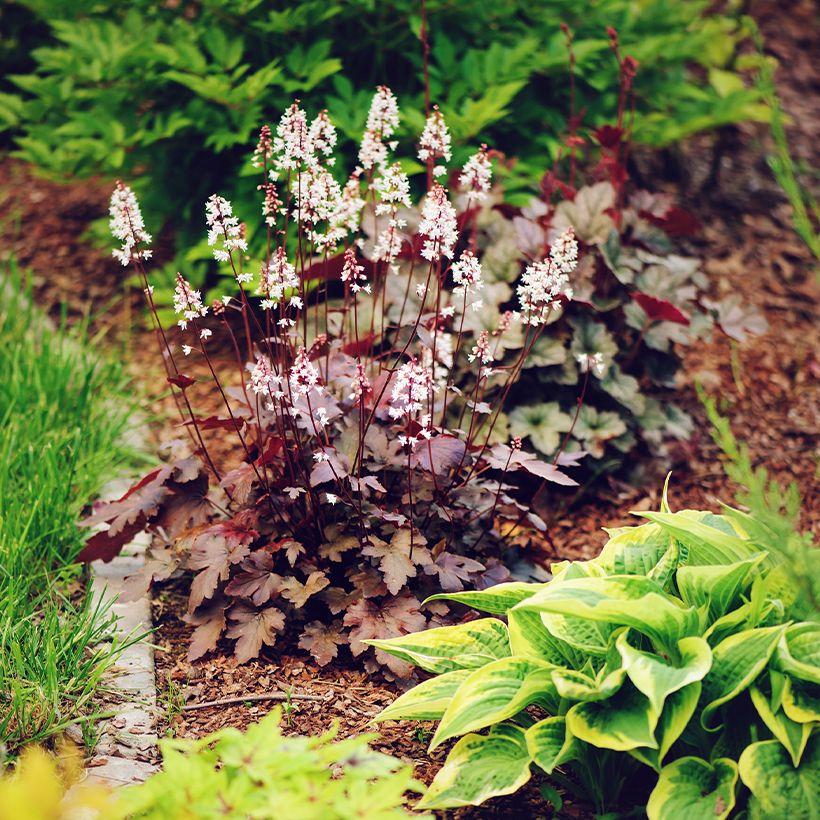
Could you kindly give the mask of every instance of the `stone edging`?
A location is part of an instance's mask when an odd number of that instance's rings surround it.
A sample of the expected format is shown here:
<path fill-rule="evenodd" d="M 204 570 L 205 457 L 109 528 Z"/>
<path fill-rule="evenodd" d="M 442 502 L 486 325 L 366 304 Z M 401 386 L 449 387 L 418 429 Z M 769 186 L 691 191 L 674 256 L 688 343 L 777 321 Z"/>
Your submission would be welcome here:
<path fill-rule="evenodd" d="M 104 680 L 117 695 L 112 694 L 102 708 L 117 715 L 103 721 L 101 737 L 88 765 L 88 782 L 102 783 L 114 787 L 142 782 L 158 769 L 156 743 L 157 701 L 153 650 L 149 635 L 123 650 L 115 667 L 111 669 Z M 145 551 L 150 542 L 150 536 L 141 533 L 111 562 L 96 561 L 92 565 L 93 578 L 92 591 L 111 607 L 111 612 L 118 618 L 115 633 L 119 640 L 148 632 L 151 628 L 151 603 L 148 595 L 127 603 L 118 601 L 126 577 L 140 570 L 145 564 Z M 117 479 L 106 486 L 103 497 L 118 498 L 129 488 L 130 482 Z"/>

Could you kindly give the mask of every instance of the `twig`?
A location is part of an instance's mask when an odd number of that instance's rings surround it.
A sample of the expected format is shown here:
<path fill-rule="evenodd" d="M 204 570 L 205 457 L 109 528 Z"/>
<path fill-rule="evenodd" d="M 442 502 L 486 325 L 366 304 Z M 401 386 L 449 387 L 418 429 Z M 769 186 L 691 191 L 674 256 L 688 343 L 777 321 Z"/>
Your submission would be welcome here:
<path fill-rule="evenodd" d="M 186 704 L 181 711 L 190 711 L 226 705 L 273 700 L 299 700 L 319 702 L 326 702 L 333 696 L 329 694 L 325 696 L 306 694 L 290 694 L 283 692 L 274 692 L 270 693 L 256 694 L 242 696 L 238 696 L 190 704 Z"/>

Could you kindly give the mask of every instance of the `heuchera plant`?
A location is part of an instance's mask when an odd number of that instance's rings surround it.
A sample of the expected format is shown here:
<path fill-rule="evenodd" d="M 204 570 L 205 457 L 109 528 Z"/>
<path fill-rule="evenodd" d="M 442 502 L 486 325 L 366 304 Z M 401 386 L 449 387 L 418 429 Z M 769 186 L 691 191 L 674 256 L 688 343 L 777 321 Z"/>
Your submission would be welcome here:
<path fill-rule="evenodd" d="M 455 600 L 492 616 L 373 644 L 436 675 L 395 700 L 377 719 L 438 720 L 431 748 L 459 737 L 420 805 L 440 809 L 480 804 L 494 796 L 513 793 L 531 778 L 533 764 L 564 789 L 604 811 L 645 806 L 649 820 L 677 817 L 725 818 L 746 807 L 749 817 L 815 817 L 820 789 L 820 625 L 781 562 L 746 531 L 754 520 L 729 508 L 724 516 L 689 510 L 671 513 L 665 503 L 661 513 L 642 513 L 651 523 L 610 531 L 610 539 L 596 560 L 555 564 L 553 579 L 544 584 L 508 583 L 486 590 L 433 596 L 433 600 Z"/>
<path fill-rule="evenodd" d="M 451 159 L 451 137 L 440 111 L 432 108 L 419 142 L 418 156 L 427 168 L 427 190 L 416 222 L 409 224 L 410 182 L 390 153 L 399 109 L 391 90 L 381 86 L 373 99 L 356 169 L 343 185 L 331 173 L 336 132 L 324 111 L 310 121 L 297 103 L 288 108 L 275 130 L 263 128 L 254 156 L 259 173 L 266 255 L 254 263 L 248 256 L 247 230 L 224 197 L 210 196 L 204 212 L 214 258 L 231 270 L 239 292 L 208 305 L 183 276 L 178 274 L 174 302 L 183 343 L 178 350 L 158 321 L 146 266 L 151 244 L 133 191 L 119 183 L 111 199 L 111 228 L 121 245 L 114 256 L 139 271 L 154 318 L 168 376 L 198 456 L 155 469 L 119 500 L 99 507 L 86 524 L 110 524 L 89 540 L 83 558 L 111 558 L 136 531 L 147 528 L 159 536 L 143 581 L 166 578 L 180 567 L 195 571 L 187 618 L 196 627 L 191 648 L 192 659 L 214 648 L 221 636 L 234 640 L 237 659 L 247 661 L 287 629 L 298 630 L 299 644 L 325 665 L 347 644 L 355 657 L 369 651 L 364 641 L 424 629 L 429 617 L 420 611 L 419 594 L 489 586 L 512 577 L 499 558 L 505 536 L 546 528 L 529 506 L 517 502 L 507 476 L 516 472 L 569 487 L 577 483 L 562 469 L 574 466 L 583 453 L 565 454 L 560 446 L 548 462 L 522 450 L 520 439 L 500 440 L 498 414 L 546 326 L 572 298 L 570 279 L 578 261 L 578 245 L 571 226 L 552 235 L 543 255 L 526 265 L 506 310 L 486 312 L 476 218 L 491 183 L 491 155 L 483 146 L 455 176 L 453 195 L 441 183 Z M 205 418 L 194 413 L 188 391 L 196 379 L 183 369 L 191 360 L 212 379 L 225 413 Z M 219 461 L 206 445 L 207 430 L 233 440 L 243 459 Z M 374 657 L 400 676 L 410 672 L 407 662 L 376 649 Z M 236 382 L 226 385 L 214 357 L 235 363 Z M 433 624 L 447 614 L 446 604 L 432 609 Z"/>
<path fill-rule="evenodd" d="M 637 62 L 622 55 L 616 32 L 610 30 L 610 45 L 619 65 L 620 95 L 614 124 L 585 129 L 571 88 L 571 109 L 563 150 L 555 166 L 542 177 L 539 195 L 518 207 L 504 202 L 498 187 L 483 201 L 476 217 L 477 243 L 484 270 L 483 310 L 490 316 L 511 298 L 510 283 L 519 276 L 523 260 L 536 260 L 544 256 L 552 237 L 571 225 L 584 254 L 573 274 L 574 299 L 560 312 L 553 312 L 525 363 L 521 379 L 512 391 L 498 424 L 548 458 L 556 453 L 572 423 L 579 393 L 584 397 L 570 446 L 589 451 L 584 465 L 596 473 L 621 466 L 641 446 L 657 451 L 668 438 L 687 439 L 692 430 L 691 418 L 671 401 L 681 363 L 680 349 L 709 334 L 715 324 L 729 336 L 743 342 L 748 334 L 765 332 L 766 320 L 734 295 L 720 301 L 706 299 L 708 280 L 697 259 L 676 254 L 672 239 L 697 233 L 701 227 L 692 215 L 675 206 L 671 195 L 629 190 L 629 156 L 633 136 L 630 103 Z M 574 46 L 567 30 L 571 67 L 574 63 Z"/>

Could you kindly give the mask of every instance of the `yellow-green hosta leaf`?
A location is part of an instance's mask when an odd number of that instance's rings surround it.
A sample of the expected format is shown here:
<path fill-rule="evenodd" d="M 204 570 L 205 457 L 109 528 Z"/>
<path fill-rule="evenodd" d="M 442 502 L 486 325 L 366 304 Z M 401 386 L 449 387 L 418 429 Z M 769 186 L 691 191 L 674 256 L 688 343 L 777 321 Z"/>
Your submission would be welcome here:
<path fill-rule="evenodd" d="M 700 625 L 696 609 L 683 607 L 654 581 L 644 577 L 623 575 L 598 578 L 585 578 L 551 583 L 535 595 L 519 603 L 516 608 L 568 616 L 589 621 L 632 627 L 662 646 L 672 646 L 682 637 L 695 633 Z"/>
<path fill-rule="evenodd" d="M 521 612 L 539 615 L 543 624 L 551 635 L 577 652 L 595 656 L 606 656 L 611 634 L 618 627 L 614 624 L 598 622 L 582 617 L 567 616 L 556 613 L 544 612 L 540 613 L 536 610 L 519 610 L 513 609 L 510 613 L 511 617 Z"/>
<path fill-rule="evenodd" d="M 782 708 L 774 709 L 769 699 L 761 689 L 753 685 L 749 690 L 752 702 L 764 723 L 776 738 L 781 742 L 788 752 L 794 765 L 798 766 L 813 728 L 811 722 L 799 723 L 790 719 Z"/>
<path fill-rule="evenodd" d="M 740 777 L 753 796 L 749 804 L 749 817 L 754 818 L 782 818 L 786 820 L 816 820 L 820 815 L 820 734 L 815 733 L 808 743 L 799 767 L 794 767 L 785 748 L 776 739 L 751 744 L 742 753 L 738 762 Z"/>
<path fill-rule="evenodd" d="M 495 614 L 506 614 L 509 609 L 544 588 L 547 584 L 541 584 L 521 582 L 510 582 L 493 586 L 485 590 L 435 594 L 425 599 L 424 603 L 436 600 L 445 600 L 456 601 L 479 611 Z"/>
<path fill-rule="evenodd" d="M 676 513 L 650 512 L 641 512 L 642 516 L 659 525 L 668 533 L 680 541 L 687 550 L 687 565 L 723 565 L 745 560 L 752 557 L 759 552 L 751 543 L 740 535 L 733 524 L 728 518 L 701 511 L 684 510 Z"/>
<path fill-rule="evenodd" d="M 567 730 L 565 717 L 550 717 L 534 724 L 526 730 L 526 741 L 532 761 L 549 774 L 558 766 L 575 758 L 578 753 L 578 745 L 573 737 Z"/>
<path fill-rule="evenodd" d="M 376 716 L 373 721 L 398 720 L 439 720 L 442 716 L 457 690 L 470 674 L 472 670 L 455 670 L 424 681 L 403 694 Z"/>
<path fill-rule="evenodd" d="M 718 619 L 741 603 L 740 595 L 749 584 L 752 571 L 763 559 L 765 555 L 761 553 L 752 558 L 726 565 L 716 566 L 684 566 L 677 568 L 676 579 L 681 597 L 688 605 L 698 607 L 708 605 L 711 622 Z"/>
<path fill-rule="evenodd" d="M 732 699 L 749 686 L 767 666 L 777 644 L 786 627 L 782 626 L 746 630 L 729 636 L 722 641 L 713 649 L 711 669 L 703 680 L 703 700 L 706 705 L 702 710 L 701 721 L 703 728 L 712 731 L 719 727 L 712 724 L 713 716 L 721 705 Z"/>
<path fill-rule="evenodd" d="M 553 665 L 542 661 L 518 657 L 511 657 L 495 661 L 471 673 L 461 685 L 443 715 L 431 744 L 431 750 L 448 739 L 498 723 L 513 716 L 537 701 L 554 700 L 557 696 L 551 680 Z"/>
<path fill-rule="evenodd" d="M 654 712 L 648 699 L 630 685 L 624 685 L 615 695 L 606 701 L 579 703 L 572 707 L 566 716 L 568 730 L 578 739 L 597 747 L 623 751 L 642 747 L 657 748 L 654 732 L 659 716 Z"/>
<path fill-rule="evenodd" d="M 667 549 L 657 562 L 646 575 L 668 591 L 671 585 L 671 582 L 682 559 L 682 553 L 683 551 L 679 542 L 673 540 Z"/>
<path fill-rule="evenodd" d="M 495 618 L 484 618 L 457 625 L 434 628 L 386 640 L 370 640 L 366 643 L 431 672 L 440 674 L 458 669 L 476 669 L 494 660 L 510 656 L 510 645 L 506 624 Z"/>
<path fill-rule="evenodd" d="M 677 657 L 674 663 L 657 654 L 645 652 L 637 649 L 629 643 L 629 630 L 625 630 L 616 640 L 616 647 L 621 657 L 624 669 L 635 687 L 649 699 L 655 711 L 661 715 L 666 697 L 693 682 L 703 680 L 711 666 L 712 654 L 708 644 L 703 638 L 691 637 L 681 639 L 677 645 Z"/>
<path fill-rule="evenodd" d="M 420 809 L 446 809 L 472 805 L 479 805 L 490 798 L 513 793 L 527 783 L 531 776 L 530 757 L 524 730 L 512 724 L 503 724 L 493 728 L 488 735 L 470 734 L 460 739 L 455 745 L 422 799 L 416 806 Z"/>
<path fill-rule="evenodd" d="M 671 747 L 684 731 L 695 713 L 702 688 L 701 682 L 697 681 L 674 692 L 667 697 L 664 707 L 655 730 L 655 736 L 659 744 L 657 749 L 642 748 L 630 750 L 629 754 L 660 773 L 663 761 Z"/>
<path fill-rule="evenodd" d="M 820 722 L 820 694 L 817 687 L 799 680 L 787 678 L 782 693 L 782 707 L 787 716 L 792 720 L 799 723 L 807 723 Z"/>
<path fill-rule="evenodd" d="M 552 679 L 558 693 L 563 698 L 576 702 L 599 701 L 607 699 L 620 689 L 626 674 L 625 670 L 621 667 L 613 670 L 604 667 L 596 678 L 577 670 L 565 669 L 557 669 L 553 671 Z"/>
<path fill-rule="evenodd" d="M 738 766 L 729 758 L 719 758 L 711 763 L 696 757 L 683 757 L 664 767 L 647 803 L 647 813 L 649 820 L 719 820 L 728 817 L 735 804 L 735 787 L 738 777 Z"/>
<path fill-rule="evenodd" d="M 658 524 L 650 523 L 631 527 L 624 527 L 605 531 L 611 536 L 598 556 L 593 562 L 603 567 L 608 574 L 627 575 L 648 575 L 666 553 L 673 539 Z"/>
<path fill-rule="evenodd" d="M 820 686 L 820 623 L 803 622 L 790 626 L 781 639 L 776 649 L 775 662 L 778 668 L 791 676 Z"/>
<path fill-rule="evenodd" d="M 539 613 L 523 610 L 511 610 L 508 615 L 508 628 L 511 654 L 548 661 L 557 665 L 575 667 L 583 664 L 584 655 L 576 648 L 552 634 L 546 627 Z"/>

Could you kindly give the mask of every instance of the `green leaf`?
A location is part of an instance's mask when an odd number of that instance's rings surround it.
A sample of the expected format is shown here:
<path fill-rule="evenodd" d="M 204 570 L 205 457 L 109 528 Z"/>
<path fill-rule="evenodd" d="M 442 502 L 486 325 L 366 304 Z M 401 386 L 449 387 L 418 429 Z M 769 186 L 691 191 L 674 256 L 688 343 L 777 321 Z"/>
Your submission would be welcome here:
<path fill-rule="evenodd" d="M 596 747 L 624 751 L 641 747 L 658 748 L 653 732 L 658 722 L 658 715 L 654 712 L 648 699 L 630 685 L 625 685 L 609 700 L 601 702 L 590 702 L 577 704 L 570 709 L 566 717 L 568 729 L 575 737 Z"/>
<path fill-rule="evenodd" d="M 422 799 L 416 806 L 420 809 L 445 809 L 471 805 L 479 805 L 490 798 L 515 792 L 529 781 L 531 775 L 530 755 L 524 730 L 512 724 L 503 724 L 493 728 L 488 735 L 470 734 L 460 739 L 455 745 Z"/>
<path fill-rule="evenodd" d="M 556 698 L 555 689 L 551 680 L 552 664 L 524 658 L 511 657 L 495 661 L 471 673 L 461 685 L 443 715 L 431 744 L 431 750 L 450 738 L 492 725 L 513 716 L 530 705 L 546 697 Z"/>
<path fill-rule="evenodd" d="M 695 610 L 682 607 L 655 582 L 644 577 L 632 576 L 611 576 L 603 578 L 583 578 L 548 584 L 543 590 L 519 604 L 518 608 L 570 616 L 591 621 L 630 626 L 662 646 L 674 646 L 679 638 L 696 632 L 699 619 Z"/>
<path fill-rule="evenodd" d="M 635 687 L 647 697 L 657 713 L 661 715 L 666 698 L 672 693 L 696 681 L 702 680 L 709 671 L 712 660 L 712 653 L 708 644 L 703 638 L 695 637 L 684 638 L 678 642 L 675 662 L 669 661 L 658 655 L 636 649 L 628 641 L 629 631 L 625 630 L 616 640 L 616 646 L 622 660 L 624 669 Z"/>
<path fill-rule="evenodd" d="M 703 728 L 712 731 L 720 727 L 711 725 L 712 717 L 720 706 L 732 699 L 749 686 L 766 667 L 782 634 L 785 630 L 785 625 L 765 628 L 749 629 L 729 636 L 719 643 L 712 652 L 712 667 L 703 681 L 703 702 L 707 705 L 702 709 L 701 722 Z"/>
<path fill-rule="evenodd" d="M 816 687 L 798 680 L 786 679 L 782 694 L 782 707 L 787 716 L 792 720 L 799 723 L 811 723 L 820 722 L 820 695 Z"/>
<path fill-rule="evenodd" d="M 578 746 L 573 737 L 567 730 L 565 717 L 550 717 L 534 724 L 526 730 L 526 741 L 532 761 L 544 770 L 547 774 L 551 774 L 554 768 L 575 758 L 579 752 Z"/>
<path fill-rule="evenodd" d="M 520 405 L 509 412 L 510 434 L 514 436 L 529 437 L 533 446 L 543 454 L 552 455 L 560 445 L 562 437 L 561 433 L 566 433 L 572 426 L 571 416 L 561 411 L 558 401 L 549 403 L 530 405 Z"/>
<path fill-rule="evenodd" d="M 639 749 L 629 750 L 632 756 L 659 772 L 664 759 L 673 745 L 681 736 L 687 727 L 695 712 L 702 689 L 702 683 L 697 681 L 671 694 L 666 700 L 663 711 L 655 729 L 655 736 L 658 742 L 658 749 Z"/>
<path fill-rule="evenodd" d="M 740 603 L 739 596 L 749 584 L 752 570 L 759 565 L 765 556 L 762 553 L 754 557 L 728 565 L 708 566 L 682 566 L 677 569 L 676 578 L 681 597 L 688 605 L 698 607 L 707 603 L 711 621 L 717 620 Z"/>
<path fill-rule="evenodd" d="M 820 624 L 805 622 L 790 626 L 778 644 L 775 655 L 775 662 L 777 667 L 791 676 L 820 686 Z"/>
<path fill-rule="evenodd" d="M 476 669 L 492 661 L 510 656 L 510 644 L 506 624 L 495 618 L 484 618 L 457 625 L 434 628 L 386 640 L 370 640 L 364 642 L 433 673 L 444 673 L 459 669 Z"/>
<path fill-rule="evenodd" d="M 644 517 L 660 525 L 669 533 L 686 545 L 689 551 L 687 563 L 691 565 L 721 565 L 730 564 L 752 558 L 759 552 L 754 546 L 744 539 L 711 525 L 720 522 L 727 522 L 727 519 L 698 511 L 685 510 L 675 513 L 647 512 L 639 513 Z"/>
<path fill-rule="evenodd" d="M 752 793 L 753 798 L 750 802 L 750 818 L 787 818 L 791 820 L 813 820 L 820 815 L 820 735 L 816 734 L 810 740 L 799 767 L 794 767 L 785 748 L 775 739 L 752 744 L 745 749 L 739 758 L 738 767 L 741 779 Z"/>
<path fill-rule="evenodd" d="M 440 593 L 428 597 L 423 603 L 436 600 L 449 600 L 458 602 L 477 610 L 493 614 L 506 614 L 509 609 L 544 588 L 545 584 L 537 584 L 522 582 L 511 582 L 496 585 L 481 591 L 469 591 L 453 593 Z"/>
<path fill-rule="evenodd" d="M 738 777 L 738 768 L 734 761 L 727 758 L 719 758 L 711 763 L 696 757 L 683 757 L 664 767 L 647 803 L 647 813 L 649 820 L 717 820 L 728 817 L 735 804 L 735 787 Z"/>
<path fill-rule="evenodd" d="M 373 718 L 377 722 L 388 720 L 439 720 L 442 716 L 457 690 L 470 674 L 471 670 L 455 670 L 426 680 L 402 695 Z"/>
<path fill-rule="evenodd" d="M 508 628 L 511 654 L 546 661 L 559 666 L 580 666 L 583 662 L 583 655 L 576 648 L 552 634 L 546 627 L 539 613 L 523 610 L 511 610 L 508 615 Z"/>
<path fill-rule="evenodd" d="M 799 723 L 791 720 L 782 708 L 773 708 L 769 698 L 761 689 L 753 685 L 749 690 L 752 702 L 761 718 L 770 731 L 783 745 L 788 751 L 794 766 L 798 765 L 812 731 L 813 726 L 811 722 Z"/>
<path fill-rule="evenodd" d="M 661 559 L 672 542 L 672 538 L 658 525 L 650 523 L 632 527 L 625 527 L 607 531 L 610 537 L 600 554 L 594 561 L 606 569 L 609 574 L 628 575 L 648 575 Z"/>
<path fill-rule="evenodd" d="M 626 675 L 625 671 L 622 667 L 612 670 L 605 666 L 596 678 L 577 670 L 565 669 L 557 669 L 553 671 L 552 679 L 558 693 L 561 697 L 571 701 L 583 702 L 604 700 L 610 697 L 619 690 Z"/>

